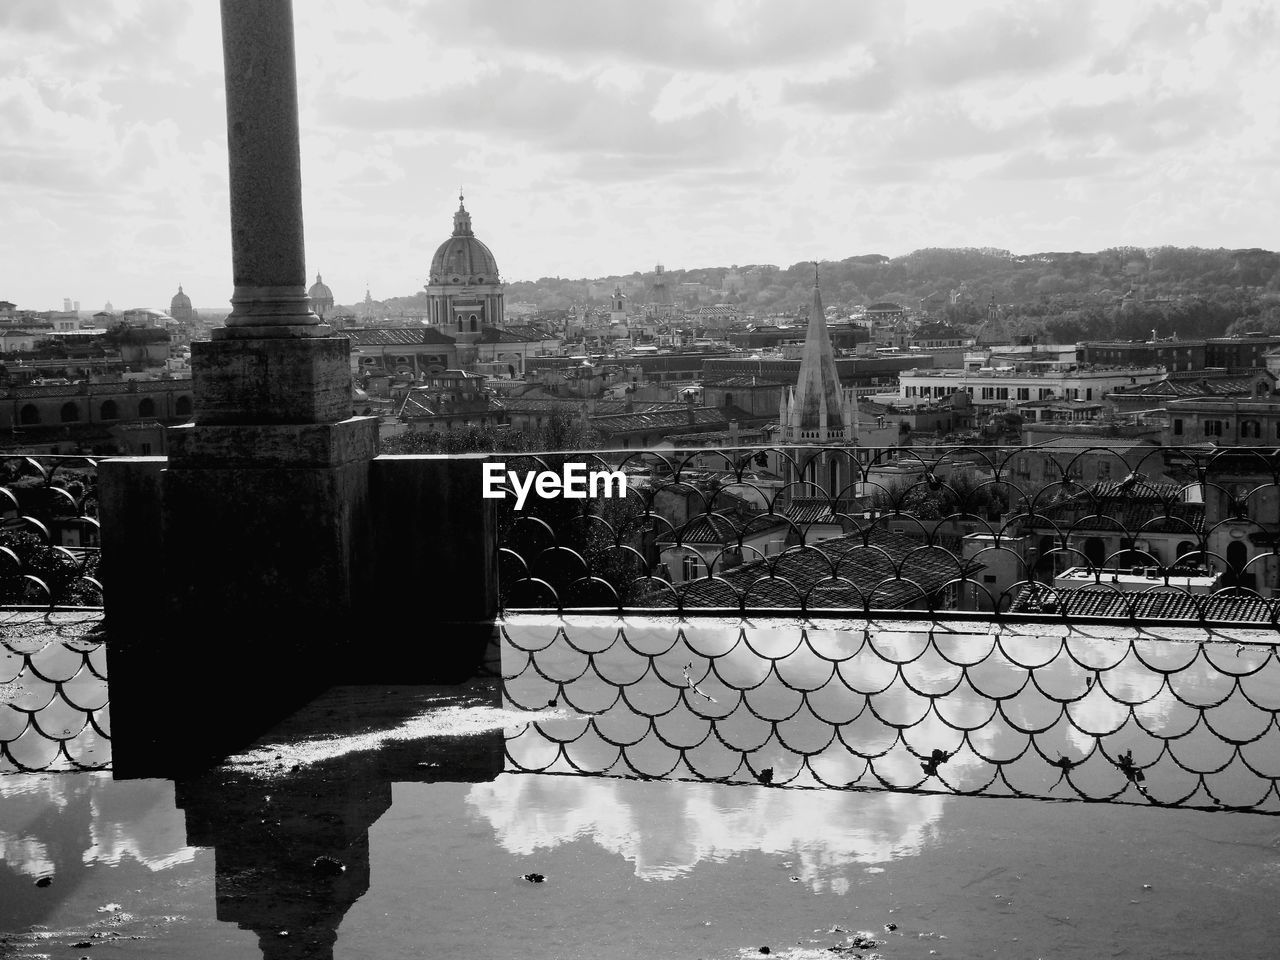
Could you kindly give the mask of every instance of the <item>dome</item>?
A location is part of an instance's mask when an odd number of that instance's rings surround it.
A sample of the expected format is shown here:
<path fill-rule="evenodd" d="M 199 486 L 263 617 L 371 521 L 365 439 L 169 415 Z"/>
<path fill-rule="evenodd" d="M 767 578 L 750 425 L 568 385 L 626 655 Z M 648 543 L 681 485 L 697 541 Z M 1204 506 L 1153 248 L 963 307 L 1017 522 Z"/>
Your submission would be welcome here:
<path fill-rule="evenodd" d="M 454 217 L 454 233 L 437 250 L 431 262 L 429 284 L 496 284 L 500 282 L 499 270 L 493 255 L 487 246 L 473 235 L 470 215 L 465 209 L 460 196 L 460 206 Z"/>
<path fill-rule="evenodd" d="M 192 306 L 190 298 L 184 293 L 181 284 L 179 290 L 174 296 L 171 301 L 170 315 L 176 315 L 179 311 L 186 310 L 190 310 Z"/>
<path fill-rule="evenodd" d="M 326 300 L 332 303 L 333 297 L 332 293 L 329 287 L 322 282 L 321 274 L 317 274 L 316 282 L 308 289 L 308 295 L 312 301 L 321 300 Z"/>

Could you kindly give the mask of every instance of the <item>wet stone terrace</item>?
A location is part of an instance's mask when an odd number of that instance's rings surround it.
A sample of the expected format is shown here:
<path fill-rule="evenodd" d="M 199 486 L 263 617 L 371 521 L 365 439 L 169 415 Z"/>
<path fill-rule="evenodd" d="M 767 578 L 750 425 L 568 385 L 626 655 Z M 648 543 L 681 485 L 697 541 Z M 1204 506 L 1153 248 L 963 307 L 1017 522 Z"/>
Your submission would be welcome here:
<path fill-rule="evenodd" d="M 456 687 L 338 687 L 212 771 L 171 779 L 115 780 L 105 765 L 111 741 L 99 634 L 89 618 L 4 621 L 4 770 L 0 784 L 0 956 L 294 957 L 447 956 L 579 958 L 784 956 L 916 958 L 981 956 L 1274 956 L 1280 876 L 1276 730 L 1280 673 L 1271 632 L 1086 627 L 975 629 L 971 622 L 718 620 L 517 615 L 501 622 L 491 674 Z M 209 722 L 231 704 L 208 705 L 190 722 Z"/>

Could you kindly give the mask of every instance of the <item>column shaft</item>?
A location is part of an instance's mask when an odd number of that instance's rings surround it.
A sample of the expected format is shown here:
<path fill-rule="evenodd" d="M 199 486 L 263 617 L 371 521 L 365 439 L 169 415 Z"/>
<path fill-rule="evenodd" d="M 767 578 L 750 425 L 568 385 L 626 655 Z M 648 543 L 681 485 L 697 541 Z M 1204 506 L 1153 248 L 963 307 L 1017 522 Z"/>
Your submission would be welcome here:
<path fill-rule="evenodd" d="M 220 338 L 316 335 L 326 330 L 310 309 L 306 292 L 297 92 L 293 29 L 292 0 L 221 0 L 230 184 L 230 206 L 234 292 L 232 299 L 233 311 Z"/>

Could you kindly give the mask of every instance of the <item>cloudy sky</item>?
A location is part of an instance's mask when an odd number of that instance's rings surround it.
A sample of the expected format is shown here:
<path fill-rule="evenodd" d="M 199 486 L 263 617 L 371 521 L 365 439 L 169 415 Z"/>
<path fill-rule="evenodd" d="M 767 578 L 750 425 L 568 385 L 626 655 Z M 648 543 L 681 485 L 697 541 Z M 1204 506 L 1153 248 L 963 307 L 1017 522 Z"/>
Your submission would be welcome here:
<path fill-rule="evenodd" d="M 479 237 L 492 248 L 506 280 L 601 276 L 649 269 L 841 258 L 870 251 L 895 256 L 923 246 L 995 246 L 1019 252 L 1099 249 L 1117 244 L 1280 247 L 1280 4 L 1267 0 L 1147 2 L 852 2 L 848 0 L 442 0 L 295 0 L 308 271 L 323 274 L 340 302 L 408 294 L 422 287 L 434 248 L 449 234 L 461 184 Z M 225 307 L 231 291 L 220 37 L 216 0 L 1 0 L 0 5 L 0 297 L 32 309 L 59 307 L 66 296 L 89 308 L 166 304 L 180 282 L 198 306 Z"/>

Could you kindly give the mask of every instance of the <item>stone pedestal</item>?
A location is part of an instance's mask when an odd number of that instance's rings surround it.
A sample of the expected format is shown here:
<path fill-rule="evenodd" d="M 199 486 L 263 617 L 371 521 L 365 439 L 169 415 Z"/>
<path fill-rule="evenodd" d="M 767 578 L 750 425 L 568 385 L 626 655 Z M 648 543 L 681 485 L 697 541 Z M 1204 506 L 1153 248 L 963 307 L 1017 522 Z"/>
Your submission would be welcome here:
<path fill-rule="evenodd" d="M 225 339 L 192 343 L 192 373 L 200 425 L 333 423 L 346 419 L 351 413 L 350 339 L 343 337 L 280 338 L 264 339 Z"/>
<path fill-rule="evenodd" d="M 371 417 L 324 424 L 195 425 L 171 430 L 169 462 L 152 458 L 104 462 L 104 555 L 115 590 L 108 590 L 109 656 L 116 768 L 127 776 L 184 767 L 219 755 L 247 741 L 342 676 L 341 663 L 355 655 L 363 611 L 368 612 L 372 546 L 369 495 L 370 464 L 377 451 L 377 425 Z"/>

